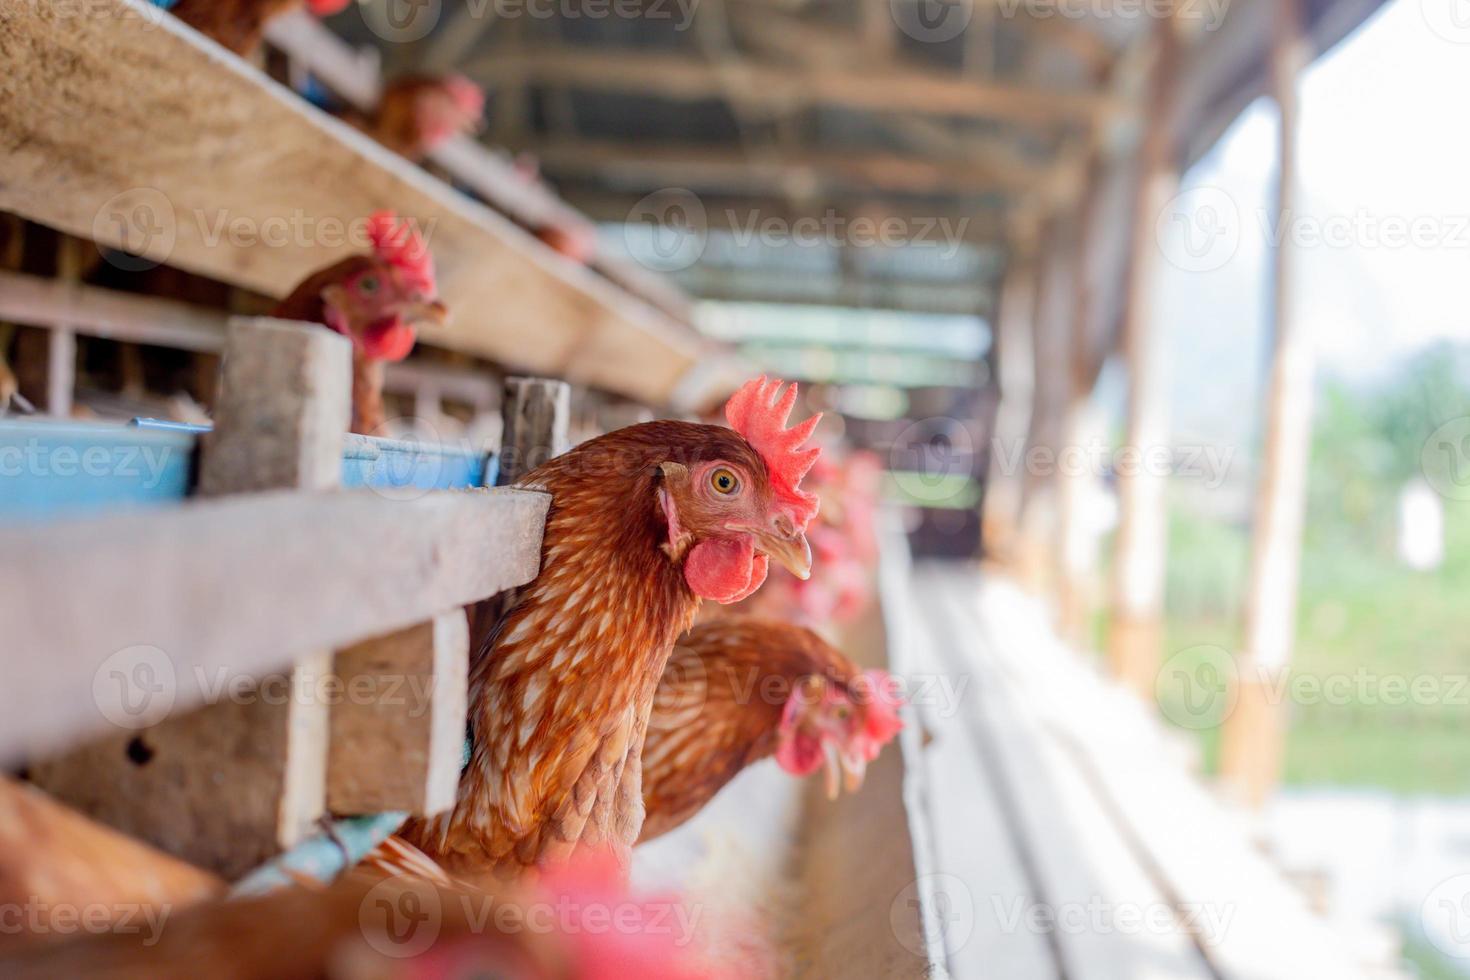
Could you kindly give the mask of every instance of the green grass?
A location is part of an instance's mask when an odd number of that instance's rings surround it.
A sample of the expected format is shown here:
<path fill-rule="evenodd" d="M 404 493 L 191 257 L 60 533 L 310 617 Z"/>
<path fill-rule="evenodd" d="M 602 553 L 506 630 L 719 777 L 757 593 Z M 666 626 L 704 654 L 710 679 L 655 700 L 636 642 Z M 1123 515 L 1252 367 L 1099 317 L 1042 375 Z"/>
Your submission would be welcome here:
<path fill-rule="evenodd" d="M 1335 523 L 1311 514 L 1304 552 L 1292 689 L 1329 680 L 1337 686 L 1333 695 L 1293 695 L 1284 780 L 1290 785 L 1380 788 L 1401 793 L 1463 794 L 1470 791 L 1470 682 L 1470 629 L 1470 505 L 1449 502 L 1446 509 L 1446 564 L 1439 570 L 1424 574 L 1404 568 L 1394 556 L 1390 521 L 1328 533 Z M 1166 649 L 1186 670 L 1209 656 L 1192 650 L 1202 645 L 1239 649 L 1243 587 L 1248 566 L 1248 530 L 1177 513 L 1172 518 Z M 1206 766 L 1213 769 L 1218 741 L 1217 727 L 1198 731 Z M 1408 686 L 1418 683 L 1429 698 L 1411 699 Z M 1167 718 L 1175 707 L 1166 695 L 1162 707 Z"/>

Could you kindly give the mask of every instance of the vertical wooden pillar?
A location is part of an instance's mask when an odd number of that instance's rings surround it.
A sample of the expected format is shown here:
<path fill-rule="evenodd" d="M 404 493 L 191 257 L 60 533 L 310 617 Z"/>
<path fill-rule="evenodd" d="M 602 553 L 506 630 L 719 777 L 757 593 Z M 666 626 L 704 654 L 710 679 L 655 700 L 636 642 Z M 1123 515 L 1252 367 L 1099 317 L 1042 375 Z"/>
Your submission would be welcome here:
<path fill-rule="evenodd" d="M 72 412 L 75 383 L 76 357 L 76 334 L 69 325 L 58 323 L 48 329 L 28 328 L 21 331 L 17 347 L 17 369 L 19 373 L 18 391 L 30 402 L 54 418 L 69 418 Z M 62 283 L 76 283 L 80 278 L 84 263 L 82 249 L 86 247 L 83 241 L 58 233 L 55 248 L 55 278 Z M 21 267 L 23 236 L 14 239 L 13 263 L 6 261 L 6 267 Z"/>
<path fill-rule="evenodd" d="M 565 382 L 539 378 L 512 377 L 507 379 L 503 410 L 504 423 L 498 482 L 502 485 L 511 485 L 551 458 L 567 451 L 570 416 L 570 387 Z"/>
<path fill-rule="evenodd" d="M 126 731 L 32 767 L 33 780 L 63 800 L 106 823 L 232 879 L 305 837 L 324 812 L 329 704 L 321 686 L 330 671 L 330 655 L 325 651 L 287 666 L 269 685 L 243 678 L 179 676 L 178 682 L 204 684 L 214 703 L 140 731 Z M 343 440 L 349 418 L 350 346 L 345 339 L 318 326 L 277 321 L 235 319 L 228 333 L 215 429 L 204 446 L 199 492 L 206 495 L 290 488 L 325 490 L 339 485 Z"/>
<path fill-rule="evenodd" d="M 1245 646 L 1238 660 L 1238 696 L 1234 712 L 1225 721 L 1221 750 L 1221 773 L 1228 786 L 1247 802 L 1258 806 L 1279 783 L 1286 732 L 1286 706 L 1272 696 L 1275 681 L 1291 666 L 1310 452 L 1314 359 L 1310 340 L 1291 310 L 1295 258 L 1288 235 L 1275 249 L 1273 276 L 1274 337 L 1260 478 L 1254 516 L 1251 571 L 1245 610 Z M 1278 216 L 1295 212 L 1298 122 L 1297 79 L 1308 55 L 1302 38 L 1300 0 L 1277 0 L 1272 49 L 1272 78 L 1279 116 Z"/>
<path fill-rule="evenodd" d="M 1096 581 L 1096 539 L 1087 512 L 1088 500 L 1099 492 L 1099 475 L 1095 470 L 1093 448 L 1101 445 L 1101 426 L 1092 409 L 1091 397 L 1098 370 L 1092 324 L 1094 267 L 1101 200 L 1101 160 L 1093 160 L 1081 205 L 1069 317 L 1067 359 L 1054 369 L 1069 372 L 1067 399 L 1061 427 L 1063 457 L 1058 460 L 1058 523 L 1056 563 L 1058 631 L 1062 638 L 1075 646 L 1090 644 L 1089 627 L 1095 607 Z"/>
<path fill-rule="evenodd" d="M 512 486 L 541 464 L 569 449 L 570 417 L 570 386 L 564 382 L 545 378 L 511 377 L 506 380 L 502 403 L 503 434 L 495 483 L 499 486 Z M 471 657 L 477 653 L 484 639 L 489 636 L 504 610 L 504 603 L 500 596 L 492 596 L 469 607 Z"/>
<path fill-rule="evenodd" d="M 1033 396 L 1025 456 L 1019 461 L 1024 473 L 1016 564 L 1018 579 L 1031 591 L 1043 594 L 1056 586 L 1060 502 L 1058 498 L 1058 456 L 1064 445 L 1066 413 L 1071 400 L 1070 346 L 1076 267 L 1077 215 L 1069 213 L 1054 218 L 1045 237 L 1044 258 L 1033 326 Z"/>
<path fill-rule="evenodd" d="M 1037 263 L 1033 253 L 1019 250 L 1009 260 L 1002 287 L 996 325 L 997 381 L 1000 397 L 989 447 L 990 456 L 982 512 L 982 542 L 987 557 L 1012 564 L 1020 516 L 1027 430 L 1031 416 L 1034 381 L 1033 321 L 1036 307 Z"/>
<path fill-rule="evenodd" d="M 327 807 L 332 813 L 348 815 L 400 810 L 427 817 L 451 808 L 456 797 L 467 711 L 469 637 L 466 613 L 458 607 L 417 625 L 337 651 L 333 665 L 344 696 L 331 708 L 329 756 L 327 766 Z"/>
<path fill-rule="evenodd" d="M 1156 21 L 1157 53 L 1149 87 L 1146 134 L 1140 152 L 1140 182 L 1133 224 L 1129 278 L 1125 297 L 1124 354 L 1129 384 L 1124 444 L 1116 456 L 1120 511 L 1113 570 L 1108 655 L 1112 671 L 1142 697 L 1152 699 L 1161 658 L 1167 538 L 1167 476 L 1150 467 L 1149 458 L 1165 449 L 1169 440 L 1161 331 L 1152 302 L 1162 258 L 1155 236 L 1157 218 L 1179 190 L 1179 167 L 1175 137 L 1180 40 L 1177 20 L 1173 16 Z"/>

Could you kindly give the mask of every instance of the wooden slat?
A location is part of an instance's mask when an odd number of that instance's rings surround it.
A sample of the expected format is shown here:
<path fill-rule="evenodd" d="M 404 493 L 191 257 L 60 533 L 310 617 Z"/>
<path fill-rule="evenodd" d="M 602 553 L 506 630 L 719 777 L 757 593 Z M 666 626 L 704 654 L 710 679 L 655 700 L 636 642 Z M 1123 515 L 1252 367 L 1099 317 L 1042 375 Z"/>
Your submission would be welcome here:
<path fill-rule="evenodd" d="M 0 760 L 7 765 L 109 726 L 93 691 L 117 698 L 117 684 L 146 679 L 134 669 L 145 662 L 155 676 L 172 674 L 172 707 L 180 710 L 202 703 L 222 667 L 228 676 L 261 674 L 284 666 L 300 653 L 346 645 L 398 629 L 530 580 L 539 568 L 540 535 L 549 499 L 541 494 L 504 490 L 430 492 L 414 500 L 388 500 L 371 492 L 269 493 L 187 504 L 183 507 L 0 531 L 0 635 L 5 636 L 6 683 L 28 695 L 0 715 Z"/>
<path fill-rule="evenodd" d="M 455 136 L 430 152 L 429 159 L 461 185 L 479 195 L 485 202 L 530 229 L 552 226 L 569 229 L 589 225 L 589 219 L 574 210 L 538 181 L 525 179 L 508 159 L 467 136 Z M 267 28 L 268 41 L 299 63 L 309 67 L 315 76 L 362 112 L 375 108 L 382 89 L 375 58 L 363 57 L 318 20 L 304 11 L 295 11 L 274 19 Z M 606 277 L 684 324 L 692 322 L 693 310 L 689 299 L 666 280 L 626 260 L 602 250 L 590 264 Z"/>
<path fill-rule="evenodd" d="M 469 635 L 465 611 L 456 608 L 412 627 L 337 651 L 333 668 L 345 691 L 358 691 L 360 695 L 341 698 L 332 708 L 327 780 L 327 807 L 335 814 L 367 814 L 396 809 L 428 817 L 453 806 L 461 765 L 467 702 Z"/>
<path fill-rule="evenodd" d="M 1045 626 L 1044 614 L 1037 603 L 1006 582 L 979 583 L 966 576 L 930 579 L 931 588 L 949 592 L 955 605 L 977 611 L 993 641 L 990 648 L 1045 719 L 1047 729 L 1094 788 L 1100 806 L 1112 813 L 1176 907 L 1212 910 L 1227 926 L 1217 942 L 1202 942 L 1202 950 L 1219 976 L 1232 980 L 1284 980 L 1302 976 L 1360 977 L 1364 970 L 1345 953 L 1344 942 L 1307 908 L 1306 902 L 1250 842 L 1239 819 L 1211 798 L 1180 764 L 1180 755 L 1146 705 L 1117 683 L 1100 679 L 1090 664 L 1058 642 Z"/>
<path fill-rule="evenodd" d="M 130 293 L 0 270 L 0 319 L 54 330 L 66 328 L 77 334 L 188 351 L 213 353 L 222 350 L 229 314 L 223 311 L 164 298 Z M 385 364 L 385 390 L 396 394 L 427 389 L 487 411 L 495 405 L 496 389 L 486 373 L 411 360 Z"/>
<path fill-rule="evenodd" d="M 33 787 L 0 776 L 0 904 L 9 909 L 35 908 L 43 925 L 54 925 L 51 913 L 71 909 L 115 923 L 120 917 L 130 921 L 157 920 L 185 904 L 223 894 L 225 883 L 221 879 L 86 818 Z M 0 937 L 0 947 L 41 938 L 24 919 L 10 921 Z"/>
<path fill-rule="evenodd" d="M 941 934 L 955 913 L 950 889 L 935 893 L 936 879 L 917 795 L 925 778 L 919 753 L 920 733 L 912 724 L 869 765 L 861 790 L 828 800 L 820 779 L 808 779 L 802 788 L 805 798 L 803 830 L 792 858 L 805 889 L 790 929 L 799 964 L 791 976 L 809 980 L 837 977 L 878 976 L 906 980 L 942 976 L 943 945 Z M 907 635 L 887 601 L 893 593 L 885 590 L 882 610 L 876 604 L 834 641 L 858 665 L 906 673 L 905 650 L 895 645 Z M 908 548 L 902 538 L 886 532 L 883 537 L 884 564 L 905 562 Z M 885 531 L 896 527 L 891 514 L 885 515 Z"/>
<path fill-rule="evenodd" d="M 914 596 L 931 619 L 956 676 L 971 672 L 973 700 L 965 706 L 983 738 L 993 745 L 1028 854 L 1038 906 L 1057 916 L 1047 933 L 1060 957 L 1063 975 L 1080 980 L 1133 980 L 1137 978 L 1207 978 L 1211 974 L 1185 923 L 1171 916 L 1171 903 L 1129 849 L 1129 842 L 1098 804 L 1094 791 L 1046 730 L 1046 718 L 1036 700 L 1019 691 L 988 649 L 972 606 L 957 589 L 946 589 L 940 576 L 924 576 Z"/>
<path fill-rule="evenodd" d="M 688 370 L 713 348 L 691 331 L 543 246 L 505 220 L 305 103 L 141 0 L 98 0 L 83 18 L 48 4 L 7 4 L 4 16 L 8 67 L 0 83 L 0 207 L 110 247 L 127 246 L 173 265 L 276 296 L 285 295 L 305 274 L 355 251 L 341 230 L 379 208 L 394 208 L 426 228 L 451 320 L 423 334 L 429 342 L 493 358 L 515 367 L 604 387 L 650 403 L 666 404 Z"/>
<path fill-rule="evenodd" d="M 231 878 L 305 838 L 325 813 L 329 699 L 315 694 L 330 668 L 330 653 L 317 649 L 299 653 L 282 677 L 282 696 L 264 696 L 264 684 L 248 699 L 233 696 L 143 727 L 122 723 L 110 734 L 59 756 L 35 760 L 30 778 L 56 796 L 100 821 L 155 844 L 187 860 Z M 340 487 L 342 444 L 349 417 L 351 346 L 347 339 L 312 324 L 260 318 L 237 318 L 229 324 L 216 424 L 203 441 L 198 493 L 209 496 L 277 490 L 326 490 Z M 231 803 L 226 814 L 202 822 L 223 784 L 229 787 Z M 155 694 L 161 681 L 154 678 L 142 689 Z"/>
<path fill-rule="evenodd" d="M 884 536 L 880 591 L 894 669 L 916 686 L 913 712 L 921 729 L 901 732 L 903 750 L 918 773 L 906 794 L 915 798 L 914 808 L 924 815 L 923 832 L 915 832 L 915 851 L 931 859 L 919 862 L 932 886 L 924 896 L 927 926 L 953 977 L 1051 978 L 1061 972 L 1052 950 L 1042 933 L 1007 927 L 995 910 L 1036 903 L 1037 894 L 999 789 L 999 772 L 983 746 L 975 743 L 968 714 L 960 702 L 972 677 L 954 672 L 937 645 L 946 641 L 916 602 L 907 542 L 896 527 Z"/>

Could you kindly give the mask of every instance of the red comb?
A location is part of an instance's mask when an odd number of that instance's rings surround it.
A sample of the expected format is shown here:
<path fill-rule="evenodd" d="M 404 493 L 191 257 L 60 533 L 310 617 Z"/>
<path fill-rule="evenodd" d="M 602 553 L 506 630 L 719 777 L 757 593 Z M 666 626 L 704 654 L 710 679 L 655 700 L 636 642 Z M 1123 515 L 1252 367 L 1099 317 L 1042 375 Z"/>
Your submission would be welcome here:
<path fill-rule="evenodd" d="M 349 0 L 308 0 L 307 5 L 315 16 L 322 17 L 333 15 L 342 11 L 348 4 Z"/>
<path fill-rule="evenodd" d="M 891 675 L 880 669 L 872 669 L 863 672 L 859 685 L 863 690 L 867 705 L 863 731 L 858 740 L 866 758 L 871 761 L 877 758 L 883 745 L 890 741 L 905 726 L 897 711 L 904 702 Z"/>
<path fill-rule="evenodd" d="M 411 284 L 421 289 L 432 299 L 437 293 L 432 256 L 422 238 L 408 221 L 401 221 L 392 211 L 378 211 L 368 218 L 368 231 L 376 257 L 400 270 Z"/>
<path fill-rule="evenodd" d="M 727 402 L 724 413 L 729 424 L 757 450 L 766 464 L 776 496 L 790 507 L 796 524 L 803 530 L 817 512 L 818 501 L 815 495 L 800 489 L 801 481 L 820 455 L 820 448 L 801 449 L 821 418 L 820 413 L 791 428 L 784 428 L 797 398 L 797 384 L 793 383 L 782 393 L 783 382 L 762 377 L 746 382 Z"/>
<path fill-rule="evenodd" d="M 457 74 L 446 75 L 442 80 L 443 87 L 455 104 L 468 115 L 478 117 L 483 113 L 485 98 L 483 90 L 467 77 Z"/>

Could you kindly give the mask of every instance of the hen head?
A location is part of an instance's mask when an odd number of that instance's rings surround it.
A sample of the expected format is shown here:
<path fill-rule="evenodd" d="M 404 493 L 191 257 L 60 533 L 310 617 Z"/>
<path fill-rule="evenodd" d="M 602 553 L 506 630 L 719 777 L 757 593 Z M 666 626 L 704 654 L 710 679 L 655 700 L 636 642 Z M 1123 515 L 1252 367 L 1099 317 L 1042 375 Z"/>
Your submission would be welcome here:
<path fill-rule="evenodd" d="M 433 149 L 456 135 L 472 133 L 479 128 L 483 114 L 485 102 L 483 90 L 463 75 L 452 74 L 432 79 L 420 87 L 415 96 L 415 115 L 419 133 L 425 151 Z"/>
<path fill-rule="evenodd" d="M 784 426 L 798 394 L 794 383 L 781 394 L 782 382 L 758 378 L 744 385 L 726 405 L 727 420 L 759 459 L 743 453 L 682 463 L 670 460 L 659 465 L 658 502 L 668 529 L 664 552 L 676 560 L 682 558 L 685 581 L 696 595 L 723 603 L 737 602 L 753 593 L 764 581 L 772 558 L 801 579 L 810 577 L 812 555 L 804 532 L 818 510 L 816 497 L 800 489 L 800 481 L 820 453 L 817 448 L 801 448 L 821 417 L 817 415 L 789 429 Z"/>
<path fill-rule="evenodd" d="M 890 674 L 881 670 L 869 670 L 860 675 L 854 684 L 845 686 L 817 674 L 802 678 L 784 706 L 778 729 L 776 758 L 781 767 L 796 776 L 807 777 L 825 764 L 828 796 L 836 797 L 839 779 L 850 793 L 862 785 L 866 767 L 904 726 L 897 712 L 902 703 Z"/>
<path fill-rule="evenodd" d="M 391 212 L 377 212 L 369 218 L 368 229 L 373 253 L 339 265 L 339 273 L 320 289 L 324 323 L 332 329 L 348 337 L 356 349 L 372 360 L 397 361 L 407 356 L 415 342 L 419 325 L 443 322 L 447 309 L 438 301 L 432 258 L 422 238 L 405 222 L 400 222 Z"/>

